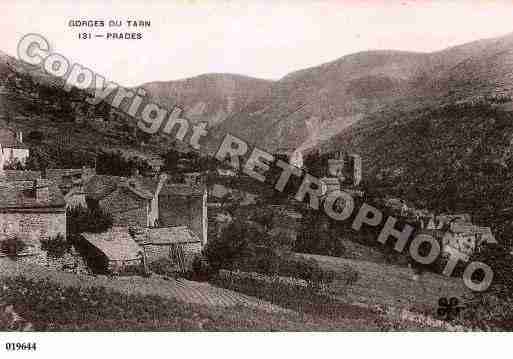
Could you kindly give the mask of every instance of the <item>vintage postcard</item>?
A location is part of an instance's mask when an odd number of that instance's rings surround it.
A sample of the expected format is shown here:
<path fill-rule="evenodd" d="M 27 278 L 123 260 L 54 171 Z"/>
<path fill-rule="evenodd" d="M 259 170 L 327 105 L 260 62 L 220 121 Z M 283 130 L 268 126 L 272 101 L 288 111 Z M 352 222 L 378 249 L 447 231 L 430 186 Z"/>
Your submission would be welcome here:
<path fill-rule="evenodd" d="M 13 332 L 233 332 L 434 331 L 441 332 L 511 331 L 513 320 L 513 1 L 318 1 L 212 0 L 142 1 L 69 1 L 3 0 L 0 9 L 0 331 Z M 15 340 L 2 343 L 1 351 L 38 351 L 37 340 Z"/>

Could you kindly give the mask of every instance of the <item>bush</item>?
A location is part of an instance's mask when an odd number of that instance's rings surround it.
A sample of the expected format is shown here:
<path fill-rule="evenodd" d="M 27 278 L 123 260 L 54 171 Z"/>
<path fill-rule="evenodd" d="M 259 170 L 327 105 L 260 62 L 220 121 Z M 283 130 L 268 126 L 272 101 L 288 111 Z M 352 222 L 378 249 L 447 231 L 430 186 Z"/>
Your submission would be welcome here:
<path fill-rule="evenodd" d="M 161 258 L 149 264 L 149 267 L 151 271 L 158 274 L 168 276 L 174 276 L 177 272 L 177 267 L 176 265 L 171 259 L 167 258 Z"/>
<path fill-rule="evenodd" d="M 112 227 L 113 221 L 112 216 L 99 208 L 85 208 L 81 206 L 78 206 L 67 210 L 67 232 L 72 236 L 83 232 L 98 233 L 107 231 L 108 229 Z"/>
<path fill-rule="evenodd" d="M 347 316 L 355 313 L 355 308 L 341 308 L 333 317 L 334 321 L 330 322 L 318 317 L 282 311 L 275 312 L 238 305 L 229 307 L 179 302 L 174 299 L 168 299 L 153 295 L 142 295 L 130 290 L 132 294 L 122 293 L 95 286 L 68 287 L 46 280 L 32 280 L 21 277 L 2 279 L 0 287 L 0 302 L 7 305 L 23 318 L 24 323 L 32 323 L 34 330 L 41 331 L 169 331 L 280 331 L 347 330 Z M 17 330 L 26 329 L 26 325 L 3 326 L 0 317 L 0 330 Z M 373 322 L 377 330 L 382 328 L 381 322 Z"/>
<path fill-rule="evenodd" d="M 280 258 L 277 267 L 276 274 L 281 275 L 279 276 L 295 277 L 311 282 L 328 283 L 332 282 L 337 274 L 333 271 L 327 270 L 323 270 L 314 259 L 307 259 L 300 257 L 296 257 L 292 255 L 285 255 Z"/>
<path fill-rule="evenodd" d="M 205 256 L 210 266 L 209 270 L 217 271 L 221 269 L 232 270 L 242 270 L 248 272 L 254 272 L 271 275 L 278 275 L 299 278 L 314 283 L 329 283 L 335 278 L 335 272 L 323 270 L 314 259 L 309 260 L 289 253 L 277 251 L 273 248 L 272 239 L 258 226 L 253 226 L 251 222 L 234 222 L 223 231 L 222 235 L 208 243 L 205 249 Z"/>
<path fill-rule="evenodd" d="M 41 249 L 46 251 L 49 257 L 58 259 L 63 257 L 65 253 L 70 251 L 71 245 L 62 234 L 59 233 L 58 235 L 41 241 Z"/>
<path fill-rule="evenodd" d="M 271 240 L 269 236 L 256 225 L 250 222 L 244 221 L 235 221 L 224 229 L 221 235 L 208 243 L 204 252 L 207 259 L 214 270 L 225 269 L 232 269 L 239 265 L 244 265 L 245 262 L 254 261 L 258 254 L 257 251 L 263 251 L 270 252 L 262 248 L 269 247 Z"/>
<path fill-rule="evenodd" d="M 361 318 L 366 315 L 371 315 L 372 310 L 365 308 L 361 308 L 349 305 L 339 301 L 334 297 L 320 291 L 318 286 L 312 283 L 297 279 L 277 276 L 265 276 L 257 273 L 235 272 L 221 270 L 217 276 L 212 280 L 212 283 L 224 288 L 237 291 L 248 295 L 253 296 L 301 313 L 313 314 L 320 317 L 327 317 L 333 319 L 338 319 L 350 315 L 354 315 Z"/>

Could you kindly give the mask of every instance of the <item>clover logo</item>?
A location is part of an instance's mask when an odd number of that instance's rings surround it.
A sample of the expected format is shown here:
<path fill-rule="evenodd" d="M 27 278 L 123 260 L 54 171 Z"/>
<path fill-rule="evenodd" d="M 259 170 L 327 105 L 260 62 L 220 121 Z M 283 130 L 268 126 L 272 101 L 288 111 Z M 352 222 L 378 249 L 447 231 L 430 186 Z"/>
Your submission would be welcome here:
<path fill-rule="evenodd" d="M 452 320 L 458 317 L 462 309 L 464 309 L 464 306 L 460 306 L 458 298 L 452 296 L 449 300 L 445 297 L 441 297 L 438 301 L 439 306 L 437 310 L 437 315 L 442 318 L 446 320 Z"/>

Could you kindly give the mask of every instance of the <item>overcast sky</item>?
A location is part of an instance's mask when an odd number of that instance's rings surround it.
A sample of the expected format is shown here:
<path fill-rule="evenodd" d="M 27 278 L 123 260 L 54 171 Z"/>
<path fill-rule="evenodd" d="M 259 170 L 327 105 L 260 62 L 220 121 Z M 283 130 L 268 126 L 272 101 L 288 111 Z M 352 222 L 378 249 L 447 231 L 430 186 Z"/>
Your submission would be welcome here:
<path fill-rule="evenodd" d="M 32 32 L 43 34 L 50 42 L 54 50 L 126 86 L 132 86 L 155 80 L 173 80 L 213 72 L 229 72 L 270 79 L 277 79 L 292 71 L 334 60 L 347 54 L 368 49 L 393 49 L 424 52 L 437 50 L 482 38 L 499 36 L 513 31 L 513 1 L 384 1 L 310 1 L 306 0 L 272 1 L 183 0 L 167 1 L 136 0 L 122 1 L 0 0 L 0 50 L 15 56 L 17 42 L 24 34 Z M 151 21 L 151 28 L 143 30 L 143 40 L 78 40 L 79 29 L 68 27 L 68 21 L 74 19 L 138 19 Z M 86 28 L 82 31 L 104 33 L 117 30 L 107 27 L 98 30 Z"/>

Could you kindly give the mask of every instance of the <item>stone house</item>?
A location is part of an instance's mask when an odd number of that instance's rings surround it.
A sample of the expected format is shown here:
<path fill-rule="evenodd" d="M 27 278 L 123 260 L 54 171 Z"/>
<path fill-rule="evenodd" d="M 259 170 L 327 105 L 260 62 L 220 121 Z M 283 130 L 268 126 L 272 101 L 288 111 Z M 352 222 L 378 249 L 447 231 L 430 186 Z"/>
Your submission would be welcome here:
<path fill-rule="evenodd" d="M 139 266 L 143 264 L 142 259 L 143 250 L 134 240 L 129 233 L 128 227 L 114 226 L 106 232 L 98 233 L 82 233 L 83 243 L 86 249 L 86 253 L 87 261 L 94 273 L 118 273 L 131 266 Z"/>
<path fill-rule="evenodd" d="M 202 248 L 202 244 L 200 238 L 186 226 L 179 227 L 157 228 L 152 228 L 148 229 L 145 235 L 138 240 L 138 244 L 143 248 L 147 262 L 151 263 L 160 259 L 169 259 L 177 265 L 177 269 L 181 269 L 190 268 L 195 255 L 199 254 Z"/>
<path fill-rule="evenodd" d="M 187 226 L 190 230 L 197 235 L 203 245 L 207 243 L 207 231 L 208 227 L 207 208 L 207 188 L 203 185 L 194 185 L 171 183 L 166 183 L 159 192 L 158 197 L 158 210 L 159 212 L 158 227 L 168 227 Z"/>
<path fill-rule="evenodd" d="M 0 239 L 5 240 L 9 236 L 14 236 L 23 241 L 35 252 L 39 252 L 41 245 L 41 239 L 52 237 L 59 235 L 66 236 L 66 211 L 64 199 L 60 191 L 52 181 L 37 179 L 32 181 L 0 182 Z"/>
<path fill-rule="evenodd" d="M 448 230 L 444 234 L 442 241 L 444 248 L 449 247 L 462 253 L 469 255 L 479 250 L 487 244 L 493 244 L 497 242 L 490 228 L 488 227 L 480 227 L 471 223 L 465 222 L 452 222 Z"/>
<path fill-rule="evenodd" d="M 99 207 L 112 215 L 114 226 L 150 227 L 155 225 L 155 218 L 151 216 L 153 194 L 147 190 L 140 187 L 136 181 L 129 179 L 118 185 L 116 189 L 99 200 Z"/>
<path fill-rule="evenodd" d="M 187 226 L 200 239 L 203 244 L 207 242 L 207 191 L 204 185 L 199 185 L 170 182 L 167 174 L 162 174 L 158 177 L 145 177 L 137 175 L 128 178 L 109 176 L 93 176 L 84 186 L 87 206 L 98 206 L 113 216 L 114 226 L 126 226 L 142 228 Z"/>

